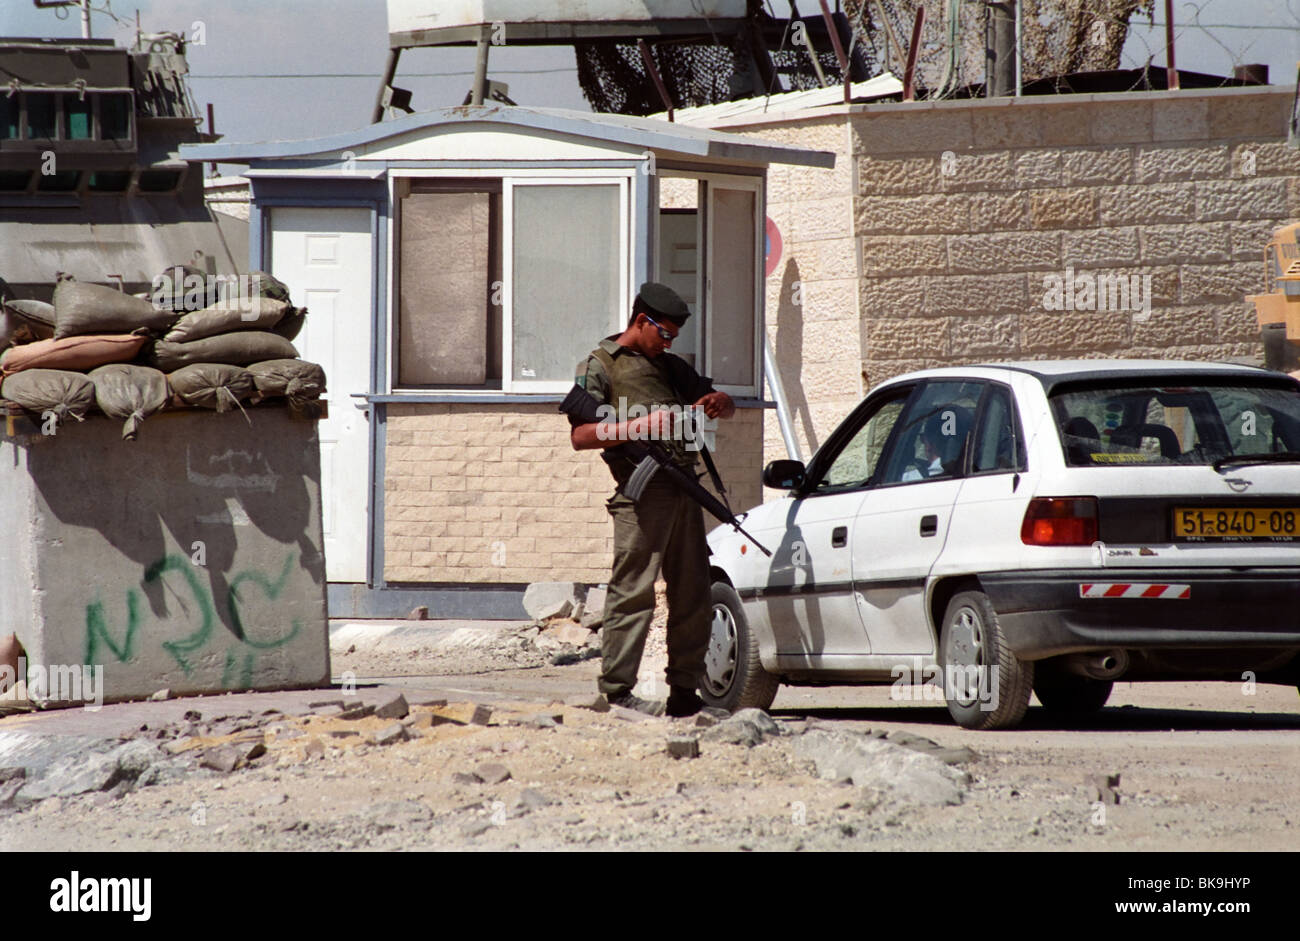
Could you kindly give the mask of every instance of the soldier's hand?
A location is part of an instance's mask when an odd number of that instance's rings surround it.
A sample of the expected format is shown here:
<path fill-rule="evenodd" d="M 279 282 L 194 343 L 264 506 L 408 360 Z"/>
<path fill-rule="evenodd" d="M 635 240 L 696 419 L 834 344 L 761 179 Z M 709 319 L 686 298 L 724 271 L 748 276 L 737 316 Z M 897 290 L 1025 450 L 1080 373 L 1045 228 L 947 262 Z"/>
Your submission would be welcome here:
<path fill-rule="evenodd" d="M 731 418 L 735 410 L 734 402 L 728 394 L 719 391 L 715 391 L 700 398 L 694 405 L 701 407 L 709 418 Z"/>
<path fill-rule="evenodd" d="M 633 430 L 641 440 L 669 440 L 672 436 L 674 413 L 666 409 L 658 409 L 641 418 L 637 419 L 630 423 L 630 431 Z"/>

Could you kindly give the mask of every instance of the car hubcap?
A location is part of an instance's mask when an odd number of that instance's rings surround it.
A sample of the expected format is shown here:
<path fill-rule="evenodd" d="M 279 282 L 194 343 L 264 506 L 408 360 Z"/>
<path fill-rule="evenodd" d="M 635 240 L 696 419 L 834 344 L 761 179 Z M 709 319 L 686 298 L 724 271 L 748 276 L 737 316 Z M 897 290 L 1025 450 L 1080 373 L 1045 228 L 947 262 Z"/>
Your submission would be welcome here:
<path fill-rule="evenodd" d="M 719 697 L 726 694 L 734 681 L 738 646 L 737 627 L 731 612 L 725 605 L 717 604 L 713 609 L 710 638 L 705 657 L 705 687 L 710 694 Z"/>
<path fill-rule="evenodd" d="M 982 669 L 986 666 L 984 654 L 984 632 L 981 618 L 972 608 L 964 607 L 959 610 L 950 627 L 945 652 L 945 667 L 955 667 L 960 669 L 947 670 L 944 679 L 946 693 L 962 705 L 970 705 L 978 697 L 979 685 L 977 677 L 979 670 L 964 669 L 973 666 Z"/>

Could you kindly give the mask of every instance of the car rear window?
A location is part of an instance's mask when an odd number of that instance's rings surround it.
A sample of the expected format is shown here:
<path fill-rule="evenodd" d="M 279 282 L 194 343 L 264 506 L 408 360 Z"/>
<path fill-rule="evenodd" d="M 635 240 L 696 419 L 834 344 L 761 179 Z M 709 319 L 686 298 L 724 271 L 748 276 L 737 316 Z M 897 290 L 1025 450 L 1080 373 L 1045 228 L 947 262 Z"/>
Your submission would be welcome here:
<path fill-rule="evenodd" d="M 1257 383 L 1235 379 L 1225 382 L 1201 380 L 1152 383 L 1110 382 L 1071 386 L 1053 391 L 1050 400 L 1068 466 L 1127 466 L 1153 464 L 1208 465 L 1228 458 L 1300 452 L 1300 389 L 1281 381 L 1264 379 Z"/>

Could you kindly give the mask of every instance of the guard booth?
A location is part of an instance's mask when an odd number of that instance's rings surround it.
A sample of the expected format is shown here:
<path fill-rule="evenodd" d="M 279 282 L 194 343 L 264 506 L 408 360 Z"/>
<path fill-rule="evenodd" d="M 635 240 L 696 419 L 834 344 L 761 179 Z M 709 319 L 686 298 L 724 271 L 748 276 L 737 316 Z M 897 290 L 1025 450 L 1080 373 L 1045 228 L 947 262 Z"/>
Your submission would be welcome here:
<path fill-rule="evenodd" d="M 419 113 L 332 137 L 305 141 L 185 146 L 180 155 L 190 162 L 245 163 L 251 184 L 250 267 L 272 271 L 311 312 L 297 343 L 301 356 L 323 365 L 329 378 L 329 416 L 320 426 L 325 543 L 332 617 L 395 616 L 425 604 L 436 617 L 519 617 L 522 589 L 531 581 L 604 582 L 612 554 L 612 535 L 604 504 L 614 485 L 598 454 L 572 451 L 558 403 L 573 382 L 574 367 L 603 337 L 622 331 L 641 282 L 663 280 L 680 292 L 694 313 L 673 349 L 737 400 L 737 417 L 718 426 L 715 453 L 736 509 L 760 502 L 764 399 L 762 343 L 765 179 L 772 162 L 829 168 L 835 156 L 646 118 L 492 104 Z"/>

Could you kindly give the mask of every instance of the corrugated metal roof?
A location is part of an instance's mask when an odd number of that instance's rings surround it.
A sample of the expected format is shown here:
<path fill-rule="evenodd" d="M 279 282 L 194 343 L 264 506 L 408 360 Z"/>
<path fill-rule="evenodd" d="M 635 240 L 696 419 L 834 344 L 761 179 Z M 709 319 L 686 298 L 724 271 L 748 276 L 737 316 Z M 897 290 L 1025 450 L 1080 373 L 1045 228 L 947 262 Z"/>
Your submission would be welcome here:
<path fill-rule="evenodd" d="M 191 161 L 241 163 L 329 154 L 334 160 L 341 151 L 362 148 L 395 136 L 446 125 L 499 124 L 593 140 L 629 145 L 665 155 L 728 160 L 759 166 L 774 163 L 830 168 L 834 166 L 834 153 L 785 146 L 706 129 L 649 118 L 551 108 L 491 104 L 478 107 L 467 106 L 417 113 L 344 133 L 310 140 L 237 143 L 190 144 L 180 147 L 180 157 Z"/>
<path fill-rule="evenodd" d="M 758 123 L 767 116 L 787 115 L 791 113 L 844 104 L 843 85 L 834 85 L 829 87 L 775 94 L 765 97 L 754 97 L 741 100 L 674 110 L 675 123 L 707 127 L 714 127 L 723 124 L 739 124 Z M 851 98 L 853 102 L 861 102 L 902 93 L 903 83 L 890 73 L 886 72 L 867 81 L 851 84 Z M 650 116 L 654 119 L 665 120 L 666 112 Z"/>

